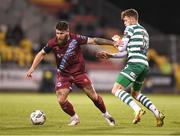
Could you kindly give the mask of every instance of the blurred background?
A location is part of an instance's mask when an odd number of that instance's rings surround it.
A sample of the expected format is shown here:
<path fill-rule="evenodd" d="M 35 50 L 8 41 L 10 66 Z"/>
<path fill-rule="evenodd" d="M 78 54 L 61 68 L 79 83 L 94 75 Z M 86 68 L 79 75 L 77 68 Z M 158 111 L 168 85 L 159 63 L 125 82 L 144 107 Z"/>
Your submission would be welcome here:
<path fill-rule="evenodd" d="M 65 20 L 70 22 L 70 28 L 72 32 L 92 37 L 110 38 L 116 34 L 122 35 L 125 27 L 120 19 L 120 12 L 125 9 L 130 8 L 135 8 L 139 13 L 140 18 L 139 22 L 146 28 L 150 36 L 150 48 L 148 54 L 150 66 L 150 71 L 144 85 L 143 90 L 146 93 L 180 93 L 180 52 L 180 36 L 179 38 L 180 30 L 179 26 L 180 20 L 178 17 L 179 9 L 175 8 L 176 3 L 171 3 L 171 5 L 167 2 L 162 1 L 159 5 L 155 2 L 138 0 L 139 1 L 121 0 L 1 0 L 0 9 L 0 92 L 15 92 L 19 91 L 26 92 L 54 92 L 54 87 L 56 66 L 53 54 L 48 54 L 34 73 L 33 80 L 27 80 L 24 78 L 28 69 L 31 65 L 36 53 L 44 47 L 49 39 L 55 35 L 55 25 L 60 20 Z M 121 59 L 99 60 L 95 57 L 95 53 L 100 50 L 105 50 L 109 52 L 118 52 L 115 48 L 104 45 L 105 46 L 84 46 L 83 51 L 86 62 L 86 66 L 89 76 L 92 80 L 97 91 L 110 91 L 119 72 L 123 67 L 126 61 L 125 59 Z"/>

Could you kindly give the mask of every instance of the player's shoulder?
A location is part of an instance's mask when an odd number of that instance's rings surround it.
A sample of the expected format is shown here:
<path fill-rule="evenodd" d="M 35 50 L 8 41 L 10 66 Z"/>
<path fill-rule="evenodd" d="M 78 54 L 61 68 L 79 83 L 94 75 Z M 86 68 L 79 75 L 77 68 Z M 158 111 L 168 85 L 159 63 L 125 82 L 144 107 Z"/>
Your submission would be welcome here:
<path fill-rule="evenodd" d="M 78 39 L 76 40 L 81 39 L 86 39 L 87 37 L 80 34 L 70 33 L 70 37 L 73 39 Z"/>
<path fill-rule="evenodd" d="M 124 35 L 128 35 L 129 33 L 132 34 L 134 33 L 134 29 L 132 25 L 127 25 L 129 26 L 126 26 L 124 33 Z"/>
<path fill-rule="evenodd" d="M 50 38 L 48 41 L 48 45 L 50 46 L 54 46 L 56 43 L 56 37 L 52 37 L 54 38 Z"/>
<path fill-rule="evenodd" d="M 126 25 L 126 30 L 129 31 L 135 30 L 134 29 L 135 25 L 128 25 L 127 27 Z"/>
<path fill-rule="evenodd" d="M 76 39 L 77 35 L 78 34 L 73 33 L 69 33 L 70 38 L 72 39 Z"/>
<path fill-rule="evenodd" d="M 142 25 L 138 23 L 139 24 L 137 24 L 130 26 L 134 29 L 145 29 Z"/>

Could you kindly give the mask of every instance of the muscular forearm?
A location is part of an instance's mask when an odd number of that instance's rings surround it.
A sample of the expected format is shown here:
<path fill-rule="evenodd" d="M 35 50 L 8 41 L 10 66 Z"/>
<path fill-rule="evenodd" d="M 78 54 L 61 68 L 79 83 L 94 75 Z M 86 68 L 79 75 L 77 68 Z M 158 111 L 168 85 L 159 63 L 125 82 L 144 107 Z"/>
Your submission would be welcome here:
<path fill-rule="evenodd" d="M 93 38 L 94 43 L 98 45 L 114 45 L 114 42 L 111 40 L 106 39 L 102 38 Z"/>
<path fill-rule="evenodd" d="M 34 71 L 38 65 L 42 60 L 44 58 L 45 54 L 43 51 L 40 51 L 36 56 L 31 67 L 32 70 Z"/>

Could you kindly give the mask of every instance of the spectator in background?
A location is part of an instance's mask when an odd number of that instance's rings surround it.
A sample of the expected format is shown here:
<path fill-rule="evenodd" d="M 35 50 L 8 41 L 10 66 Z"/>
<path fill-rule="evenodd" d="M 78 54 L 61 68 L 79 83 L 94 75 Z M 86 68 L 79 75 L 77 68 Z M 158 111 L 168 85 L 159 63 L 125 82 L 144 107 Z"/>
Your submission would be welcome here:
<path fill-rule="evenodd" d="M 19 45 L 19 44 L 24 37 L 24 33 L 20 24 L 17 24 L 13 27 L 9 26 L 5 37 L 6 43 L 9 45 Z"/>

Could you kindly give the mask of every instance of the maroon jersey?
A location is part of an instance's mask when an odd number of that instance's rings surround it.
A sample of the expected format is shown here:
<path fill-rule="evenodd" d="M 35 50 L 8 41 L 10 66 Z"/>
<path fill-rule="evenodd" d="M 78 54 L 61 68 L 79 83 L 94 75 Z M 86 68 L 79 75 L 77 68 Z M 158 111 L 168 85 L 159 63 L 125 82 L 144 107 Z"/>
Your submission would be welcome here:
<path fill-rule="evenodd" d="M 58 44 L 56 37 L 53 38 L 48 41 L 47 45 L 43 48 L 46 53 L 48 53 L 52 50 L 54 53 L 56 59 L 57 67 L 62 73 L 67 74 L 75 75 L 84 73 L 85 71 L 85 64 L 82 51 L 80 45 L 85 44 L 87 43 L 87 39 L 89 39 L 85 36 L 74 34 L 70 33 L 67 41 L 66 44 L 62 45 Z"/>

